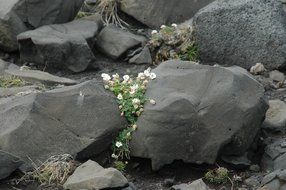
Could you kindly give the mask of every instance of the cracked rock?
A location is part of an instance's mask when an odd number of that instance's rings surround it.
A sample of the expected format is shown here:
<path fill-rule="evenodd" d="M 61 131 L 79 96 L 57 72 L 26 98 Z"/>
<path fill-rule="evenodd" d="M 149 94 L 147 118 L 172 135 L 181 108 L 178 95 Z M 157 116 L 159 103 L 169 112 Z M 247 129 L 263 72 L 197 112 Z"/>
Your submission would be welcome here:
<path fill-rule="evenodd" d="M 138 129 L 133 134 L 131 142 L 131 154 L 136 157 L 151 158 L 153 169 L 158 169 L 164 165 L 172 163 L 175 160 L 182 160 L 189 163 L 205 163 L 214 164 L 218 156 L 226 155 L 239 156 L 243 155 L 253 142 L 256 135 L 264 119 L 268 106 L 264 98 L 264 89 L 247 71 L 239 67 L 217 67 L 198 65 L 191 62 L 175 61 L 169 61 L 161 64 L 154 71 L 158 77 L 149 83 L 146 96 L 155 100 L 157 105 L 146 104 L 142 115 L 137 121 Z"/>
<path fill-rule="evenodd" d="M 115 97 L 104 89 L 101 84 L 99 84 L 95 81 L 89 81 L 84 83 L 73 86 L 65 87 L 41 93 L 35 93 L 24 96 L 4 98 L 0 99 L 0 151 L 5 152 L 18 158 L 20 162 L 25 163 L 20 167 L 27 169 L 31 164 L 30 159 L 37 163 L 37 161 L 44 161 L 52 156 L 62 154 L 70 154 L 80 160 L 89 158 L 107 149 L 118 132 L 127 122 L 121 117 Z M 6 168 L 5 173 L 0 175 L 1 180 L 18 168 L 18 166 Z M 11 159 L 0 159 L 0 166 L 5 166 L 11 163 Z"/>

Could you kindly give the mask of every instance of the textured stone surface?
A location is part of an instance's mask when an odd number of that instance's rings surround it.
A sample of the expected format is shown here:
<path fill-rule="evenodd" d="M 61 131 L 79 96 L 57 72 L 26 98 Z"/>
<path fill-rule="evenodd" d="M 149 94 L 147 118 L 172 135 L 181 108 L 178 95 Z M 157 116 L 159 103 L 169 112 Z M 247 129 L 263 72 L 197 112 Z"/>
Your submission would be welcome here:
<path fill-rule="evenodd" d="M 109 168 L 105 169 L 102 167 L 97 163 L 93 161 L 89 160 L 77 168 L 73 174 L 68 178 L 64 185 L 64 189 L 75 190 L 83 189 L 88 190 L 98 190 L 110 188 L 114 188 L 123 187 L 129 184 L 126 178 L 117 170 L 113 168 Z"/>
<path fill-rule="evenodd" d="M 86 20 L 76 20 L 69 23 L 64 24 L 50 25 L 41 27 L 35 30 L 25 32 L 18 35 L 18 39 L 20 50 L 20 54 L 22 61 L 31 62 L 48 66 L 59 68 L 63 68 L 68 69 L 74 72 L 80 72 L 85 70 L 89 65 L 95 61 L 94 55 L 91 49 L 93 47 L 96 34 L 97 34 L 98 30 L 97 24 L 94 22 Z"/>
<path fill-rule="evenodd" d="M 146 104 L 142 115 L 137 122 L 138 130 L 134 132 L 131 144 L 131 154 L 136 157 L 151 158 L 153 169 L 157 169 L 176 160 L 182 160 L 186 162 L 197 163 L 214 163 L 219 154 L 230 155 L 243 155 L 253 141 L 264 119 L 268 106 L 264 99 L 264 88 L 243 69 L 238 67 L 232 67 L 228 68 L 197 65 L 191 62 L 173 61 L 161 63 L 154 71 L 157 75 L 157 79 L 149 83 L 146 96 L 155 100 L 157 105 Z"/>
<path fill-rule="evenodd" d="M 74 156 L 78 159 L 87 159 L 109 148 L 112 141 L 122 127 L 126 125 L 126 121 L 121 117 L 116 100 L 113 94 L 107 92 L 102 86 L 95 81 L 89 81 L 78 85 L 60 88 L 42 93 L 34 93 L 24 96 L 4 98 L 0 99 L 0 150 L 19 158 L 25 162 L 23 169 L 31 165 L 29 158 L 35 162 L 40 161 L 44 161 L 51 156 L 62 154 L 70 154 Z M 4 166 L 12 160 L 5 160 L 0 165 Z"/>
<path fill-rule="evenodd" d="M 217 0 L 202 9 L 194 16 L 193 23 L 196 40 L 199 48 L 200 58 L 203 63 L 219 64 L 224 65 L 238 65 L 247 69 L 249 68 L 257 63 L 262 63 L 268 69 L 273 69 L 281 67 L 285 67 L 286 57 L 286 14 L 280 1 L 270 0 Z"/>
<path fill-rule="evenodd" d="M 165 24 L 180 23 L 190 18 L 200 9 L 213 1 L 214 0 L 155 0 L 121 0 L 121 10 L 126 13 L 132 16 L 139 21 L 148 26 L 158 28 L 162 25 Z"/>
<path fill-rule="evenodd" d="M 14 51 L 18 49 L 18 46 L 16 36 L 21 33 L 31 28 L 36 28 L 45 25 L 59 23 L 64 23 L 70 21 L 74 18 L 81 6 L 84 0 L 35 0 L 31 1 L 27 0 L 1 0 L 0 13 L 0 49 L 7 51 Z"/>
<path fill-rule="evenodd" d="M 105 27 L 100 33 L 97 38 L 98 38 L 96 43 L 97 45 L 98 50 L 101 51 L 110 57 L 114 59 L 116 59 L 123 55 L 126 51 L 137 46 L 139 46 L 146 41 L 146 38 L 142 36 L 136 35 L 132 33 L 126 31 L 112 25 Z"/>

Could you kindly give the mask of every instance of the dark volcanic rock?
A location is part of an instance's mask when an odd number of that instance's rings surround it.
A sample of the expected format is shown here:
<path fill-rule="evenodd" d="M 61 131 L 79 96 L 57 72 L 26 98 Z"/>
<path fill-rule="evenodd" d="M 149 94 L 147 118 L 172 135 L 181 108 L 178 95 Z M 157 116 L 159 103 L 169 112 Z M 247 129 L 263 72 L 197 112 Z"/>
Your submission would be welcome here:
<path fill-rule="evenodd" d="M 26 168 L 31 165 L 29 158 L 34 161 L 44 161 L 51 156 L 62 154 L 70 154 L 79 159 L 87 159 L 109 148 L 112 141 L 126 121 L 121 117 L 115 97 L 106 91 L 102 86 L 95 81 L 89 81 L 78 85 L 66 87 L 38 94 L 33 93 L 26 96 L 5 98 L 0 99 L 0 151 L 10 154 L 26 163 L 20 168 Z M 10 165 L 11 159 L 0 159 L 0 166 Z M 0 179 L 6 177 L 8 172 L 7 171 L 5 176 L 0 176 Z M 10 173 L 16 168 L 11 168 Z"/>
<path fill-rule="evenodd" d="M 153 71 L 157 74 L 157 79 L 153 81 L 149 84 L 146 96 L 155 100 L 157 105 L 146 104 L 142 115 L 137 122 L 138 130 L 134 132 L 131 143 L 131 154 L 136 157 L 151 158 L 153 169 L 157 169 L 166 164 L 172 163 L 175 160 L 181 160 L 192 163 L 206 163 L 213 164 L 219 155 L 243 155 L 252 143 L 264 119 L 268 106 L 264 98 L 264 89 L 256 80 L 243 69 L 238 67 L 232 67 L 228 68 L 197 65 L 191 62 L 175 61 L 169 61 L 162 64 Z"/>
<path fill-rule="evenodd" d="M 75 17 L 83 2 L 83 0 L 35 0 L 31 1 L 27 0 L 1 0 L 0 13 L 0 49 L 7 51 L 14 51 L 18 49 L 17 41 L 16 36 L 21 33 L 25 31 L 29 28 L 36 28 L 44 25 L 60 23 L 64 23 L 70 21 Z"/>
<path fill-rule="evenodd" d="M 263 63 L 267 69 L 273 69 L 286 66 L 286 14 L 283 8 L 281 1 L 271 0 L 217 0 L 199 11 L 193 18 L 193 24 L 201 61 L 207 63 L 217 63 L 223 65 L 238 65 L 247 69 L 256 64 L 257 63 Z"/>
<path fill-rule="evenodd" d="M 98 31 L 97 23 L 91 21 L 85 20 L 76 20 L 69 23 L 63 24 L 44 26 L 32 31 L 28 31 L 19 35 L 18 34 L 18 39 L 20 50 L 20 54 L 23 61 L 61 68 L 66 68 L 74 72 L 80 72 L 85 70 L 89 65 L 95 61 L 95 58 L 90 46 L 92 47 L 94 44 L 95 37 Z"/>
<path fill-rule="evenodd" d="M 158 28 L 163 24 L 180 23 L 186 20 L 191 18 L 198 10 L 215 0 L 121 0 L 121 10 L 126 13 L 132 16 L 144 24 L 150 27 L 154 27 Z"/>

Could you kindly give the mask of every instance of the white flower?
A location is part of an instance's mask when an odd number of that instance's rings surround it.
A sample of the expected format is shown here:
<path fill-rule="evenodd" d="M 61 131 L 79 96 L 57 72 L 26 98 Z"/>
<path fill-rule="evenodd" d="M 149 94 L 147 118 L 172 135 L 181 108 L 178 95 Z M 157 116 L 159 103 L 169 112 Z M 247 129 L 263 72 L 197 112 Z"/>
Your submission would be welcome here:
<path fill-rule="evenodd" d="M 122 100 L 123 98 L 122 94 L 118 94 L 117 99 Z"/>
<path fill-rule="evenodd" d="M 155 73 L 151 73 L 150 75 L 150 79 L 154 80 L 156 78 L 156 74 Z"/>
<path fill-rule="evenodd" d="M 163 29 L 166 28 L 166 25 L 163 25 L 159 28 Z"/>
<path fill-rule="evenodd" d="M 157 102 L 153 99 L 150 99 L 150 103 L 153 105 L 157 104 L 155 103 Z"/>
<path fill-rule="evenodd" d="M 111 76 L 114 78 L 115 79 L 119 79 L 119 75 L 117 73 Z"/>
<path fill-rule="evenodd" d="M 135 123 L 132 127 L 133 130 L 135 131 L 137 129 L 137 125 Z"/>
<path fill-rule="evenodd" d="M 177 24 L 173 23 L 171 26 L 175 28 L 177 28 Z"/>
<path fill-rule="evenodd" d="M 150 76 L 150 72 L 147 70 L 145 70 L 144 73 L 145 76 L 148 77 Z"/>
<path fill-rule="evenodd" d="M 141 79 L 142 80 L 146 79 L 145 78 L 145 74 L 141 72 L 142 73 L 139 73 L 137 78 Z"/>
<path fill-rule="evenodd" d="M 130 137 L 131 135 L 131 133 L 129 131 L 126 135 L 128 136 L 126 137 Z"/>
<path fill-rule="evenodd" d="M 131 89 L 130 92 L 131 95 L 135 94 L 136 90 L 135 89 Z"/>
<path fill-rule="evenodd" d="M 111 157 L 115 159 L 118 159 L 118 156 L 114 154 L 112 154 Z"/>
<path fill-rule="evenodd" d="M 118 149 L 119 148 L 123 146 L 123 144 L 121 142 L 117 141 L 115 145 Z"/>
<path fill-rule="evenodd" d="M 157 34 L 159 32 L 156 30 L 154 30 L 150 33 L 153 35 Z"/>
<path fill-rule="evenodd" d="M 134 98 L 132 101 L 132 105 L 133 104 L 135 105 L 140 104 L 140 100 L 138 98 Z"/>
<path fill-rule="evenodd" d="M 124 81 L 128 81 L 130 79 L 129 75 L 124 75 L 123 77 Z"/>
<path fill-rule="evenodd" d="M 139 85 L 137 84 L 132 85 L 130 88 L 132 89 L 130 90 L 135 90 L 136 91 L 139 87 Z"/>
<path fill-rule="evenodd" d="M 110 75 L 109 75 L 105 73 L 104 73 L 100 76 L 102 77 L 104 81 L 110 81 L 111 79 Z"/>

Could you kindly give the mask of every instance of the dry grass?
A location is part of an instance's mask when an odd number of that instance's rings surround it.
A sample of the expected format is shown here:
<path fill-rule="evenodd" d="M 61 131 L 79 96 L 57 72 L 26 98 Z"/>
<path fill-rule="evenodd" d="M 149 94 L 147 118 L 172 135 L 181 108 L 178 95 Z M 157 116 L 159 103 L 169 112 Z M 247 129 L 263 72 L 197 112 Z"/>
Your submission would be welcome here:
<path fill-rule="evenodd" d="M 71 174 L 73 173 L 77 166 L 71 155 L 67 154 L 62 154 L 64 155 L 59 155 L 53 156 L 51 157 L 39 166 L 36 166 L 34 162 L 32 161 L 33 164 L 35 169 L 31 172 L 26 173 L 21 179 L 19 179 L 17 183 L 26 182 L 31 182 L 36 181 L 40 183 L 41 184 L 58 184 L 62 185 Z"/>
<path fill-rule="evenodd" d="M 97 5 L 96 10 L 101 14 L 102 20 L 105 25 L 113 24 L 122 28 L 126 28 L 124 27 L 129 25 L 128 24 L 120 18 L 118 14 L 118 7 L 120 2 L 119 1 L 121 0 L 99 0 Z"/>

